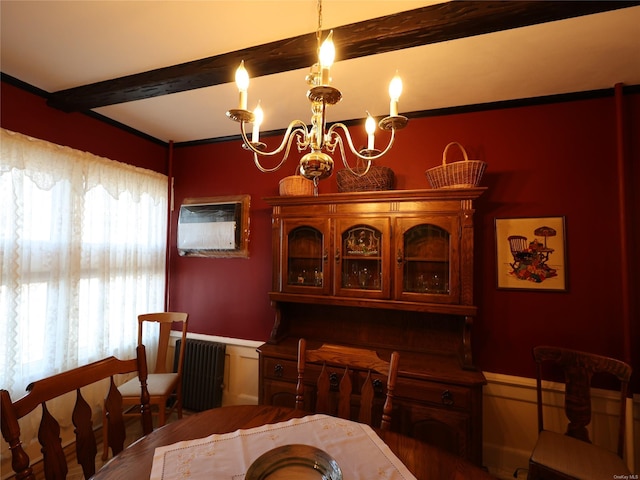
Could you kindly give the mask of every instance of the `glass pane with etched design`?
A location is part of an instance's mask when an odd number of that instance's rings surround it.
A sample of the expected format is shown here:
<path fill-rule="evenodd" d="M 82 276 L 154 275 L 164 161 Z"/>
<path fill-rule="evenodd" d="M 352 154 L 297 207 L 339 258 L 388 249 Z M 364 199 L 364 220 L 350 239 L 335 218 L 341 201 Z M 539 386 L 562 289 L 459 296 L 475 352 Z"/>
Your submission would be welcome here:
<path fill-rule="evenodd" d="M 381 231 L 366 225 L 358 225 L 343 232 L 342 237 L 342 276 L 341 283 L 343 288 L 369 290 L 381 290 L 382 280 L 382 258 L 383 240 Z"/>

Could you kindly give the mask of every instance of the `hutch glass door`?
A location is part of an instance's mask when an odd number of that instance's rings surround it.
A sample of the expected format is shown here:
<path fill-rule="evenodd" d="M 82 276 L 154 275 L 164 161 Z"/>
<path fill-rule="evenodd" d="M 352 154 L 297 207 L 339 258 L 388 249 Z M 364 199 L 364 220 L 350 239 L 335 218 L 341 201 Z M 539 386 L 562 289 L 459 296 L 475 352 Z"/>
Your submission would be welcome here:
<path fill-rule="evenodd" d="M 389 263 L 388 246 L 386 244 L 389 240 L 389 222 L 385 219 L 366 223 L 348 225 L 346 220 L 338 222 L 338 231 L 336 251 L 336 261 L 337 267 L 335 283 L 336 283 L 336 295 L 376 298 L 388 298 L 390 290 L 389 277 L 385 278 Z"/>
<path fill-rule="evenodd" d="M 459 300 L 459 267 L 457 259 L 458 242 L 454 227 L 458 223 L 456 218 L 450 217 L 443 221 L 437 221 L 426 223 L 417 223 L 409 219 L 404 219 L 401 238 L 398 247 L 398 255 L 397 262 L 400 269 L 396 278 L 396 295 L 401 298 L 438 303 L 453 303 Z"/>
<path fill-rule="evenodd" d="M 325 234 L 326 226 L 324 222 L 309 222 L 304 224 L 293 222 L 285 222 L 285 232 L 287 241 L 285 242 L 282 268 L 285 273 L 283 277 L 283 291 L 316 294 L 329 292 L 327 271 L 328 263 L 328 247 L 325 243 L 327 238 Z"/>

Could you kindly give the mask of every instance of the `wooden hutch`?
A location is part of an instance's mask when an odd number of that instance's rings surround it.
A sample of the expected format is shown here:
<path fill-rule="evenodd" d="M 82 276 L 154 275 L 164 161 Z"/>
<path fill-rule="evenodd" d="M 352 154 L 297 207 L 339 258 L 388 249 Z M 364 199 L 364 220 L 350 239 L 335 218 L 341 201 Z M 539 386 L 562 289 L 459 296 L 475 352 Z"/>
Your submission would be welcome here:
<path fill-rule="evenodd" d="M 395 408 L 392 429 L 442 447 L 480 465 L 482 461 L 482 387 L 487 381 L 474 365 L 471 347 L 471 327 L 478 308 L 473 305 L 473 203 L 486 188 L 411 190 L 326 194 L 316 196 L 272 197 L 264 200 L 272 206 L 273 250 L 273 291 L 269 294 L 277 315 L 269 341 L 259 348 L 260 377 L 259 402 L 265 404 L 295 406 L 297 340 L 304 336 L 312 348 L 326 342 L 371 348 L 388 360 L 393 349 L 400 353 L 399 374 L 394 400 Z"/>

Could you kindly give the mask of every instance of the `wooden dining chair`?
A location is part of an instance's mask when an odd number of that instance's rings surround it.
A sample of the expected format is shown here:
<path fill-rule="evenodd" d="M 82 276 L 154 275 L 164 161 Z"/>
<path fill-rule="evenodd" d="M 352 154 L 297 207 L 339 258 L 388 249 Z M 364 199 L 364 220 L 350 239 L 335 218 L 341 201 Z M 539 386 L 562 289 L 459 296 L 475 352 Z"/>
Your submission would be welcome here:
<path fill-rule="evenodd" d="M 626 363 L 616 359 L 584 352 L 547 346 L 538 346 L 533 349 L 533 356 L 536 363 L 537 377 L 537 405 L 539 437 L 530 458 L 528 480 L 544 479 L 601 478 L 623 478 L 630 473 L 623 459 L 626 401 L 628 385 L 631 375 L 631 367 Z M 619 410 L 616 453 L 591 443 L 587 427 L 591 421 L 591 400 L 590 391 L 593 375 L 601 373 L 614 376 L 620 381 Z M 543 413 L 542 381 L 547 364 L 559 366 L 565 378 L 565 413 L 569 423 L 565 434 L 544 429 Z"/>
<path fill-rule="evenodd" d="M 304 337 L 298 343 L 297 377 L 296 398 L 295 403 L 296 409 L 304 409 L 318 413 L 325 413 L 347 419 L 353 419 L 373 426 L 373 411 L 376 381 L 372 378 L 372 373 L 386 376 L 385 400 L 382 410 L 380 428 L 386 430 L 390 429 L 394 392 L 398 370 L 399 352 L 393 352 L 389 362 L 381 359 L 375 351 L 337 345 L 323 344 L 319 349 L 307 350 Z M 315 383 L 315 406 L 308 406 L 313 402 L 305 402 L 305 370 L 313 364 L 320 365 L 321 370 Z M 335 371 L 336 367 L 341 374 L 340 380 Z M 360 372 L 367 375 L 364 379 L 360 376 Z M 352 416 L 352 405 L 356 413 Z"/>
<path fill-rule="evenodd" d="M 38 435 L 38 439 L 42 448 L 45 478 L 49 480 L 66 478 L 68 470 L 66 455 L 63 450 L 60 435 L 60 425 L 47 408 L 47 402 L 70 392 L 76 391 L 76 398 L 72 416 L 76 437 L 76 457 L 83 470 L 84 478 L 90 478 L 96 471 L 97 444 L 93 428 L 91 408 L 82 395 L 80 388 L 105 379 L 110 379 L 109 386 L 105 402 L 106 416 L 109 427 L 109 435 L 107 441 L 115 455 L 123 450 L 126 433 L 121 404 L 122 398 L 114 382 L 114 375 L 136 372 L 139 379 L 137 382 L 138 400 L 142 407 L 139 413 L 145 435 L 152 431 L 152 423 L 147 385 L 147 369 L 144 345 L 137 348 L 137 357 L 129 360 L 121 360 L 111 357 L 31 383 L 27 388 L 28 394 L 13 402 L 8 391 L 0 389 L 0 414 L 2 435 L 10 446 L 12 458 L 12 467 L 18 480 L 35 480 L 30 458 L 22 447 L 19 420 L 41 405 L 42 413 Z"/>
<path fill-rule="evenodd" d="M 175 411 L 178 417 L 182 419 L 182 383 L 183 369 L 188 323 L 188 314 L 181 312 L 161 312 L 157 313 L 142 314 L 138 316 L 138 345 L 142 345 L 144 326 L 146 322 L 158 324 L 158 338 L 156 363 L 153 372 L 148 375 L 148 387 L 152 409 L 152 415 L 158 417 L 157 428 L 165 425 L 167 418 Z M 133 378 L 117 388 L 122 396 L 122 402 L 125 416 L 134 415 L 139 404 L 139 398 L 136 392 L 137 379 Z M 171 329 L 174 324 L 180 324 L 181 330 L 181 339 L 176 373 L 169 371 L 167 359 Z M 108 434 L 108 424 L 103 421 L 103 435 L 105 439 Z M 102 459 L 106 460 L 108 456 L 108 447 L 105 442 Z"/>

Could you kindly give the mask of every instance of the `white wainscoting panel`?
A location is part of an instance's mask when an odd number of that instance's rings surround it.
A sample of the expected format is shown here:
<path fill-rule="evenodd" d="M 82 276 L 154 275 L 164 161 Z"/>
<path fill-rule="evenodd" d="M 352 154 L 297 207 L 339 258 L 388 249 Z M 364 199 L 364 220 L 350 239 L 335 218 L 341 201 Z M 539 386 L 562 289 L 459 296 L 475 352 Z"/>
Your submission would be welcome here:
<path fill-rule="evenodd" d="M 222 405 L 253 404 L 258 404 L 258 354 L 256 350 L 263 342 L 216 336 L 189 333 L 188 338 L 217 342 L 226 344 L 225 354 L 224 383 Z M 175 347 L 175 341 L 180 337 L 179 332 L 172 332 L 171 346 Z M 173 358 L 174 353 L 170 350 L 168 357 Z"/>
<path fill-rule="evenodd" d="M 499 478 L 511 479 L 516 469 L 527 469 L 528 459 L 537 439 L 537 412 L 535 379 L 484 372 L 488 382 L 483 391 L 483 462 L 490 472 Z M 599 389 L 593 389 L 592 418 L 590 433 L 591 438 L 595 443 L 615 451 L 617 439 L 618 396 L 615 392 Z M 564 385 L 551 382 L 543 382 L 543 393 L 545 428 L 561 432 L 565 431 L 567 422 L 564 415 L 563 394 Z M 640 396 L 636 395 L 627 402 L 626 451 L 625 457 L 631 471 L 636 473 L 640 462 Z M 517 478 L 526 478 L 522 474 Z"/>
<path fill-rule="evenodd" d="M 511 478 L 516 468 L 526 468 L 530 454 L 537 437 L 537 422 L 535 388 L 535 380 L 531 379 L 494 374 L 484 372 L 487 383 L 483 390 L 483 462 L 493 475 L 503 478 Z"/>
<path fill-rule="evenodd" d="M 243 345 L 238 345 L 228 344 L 226 350 L 225 375 L 225 385 L 223 393 L 223 405 L 246 404 L 258 404 L 258 354 L 255 347 Z"/>

